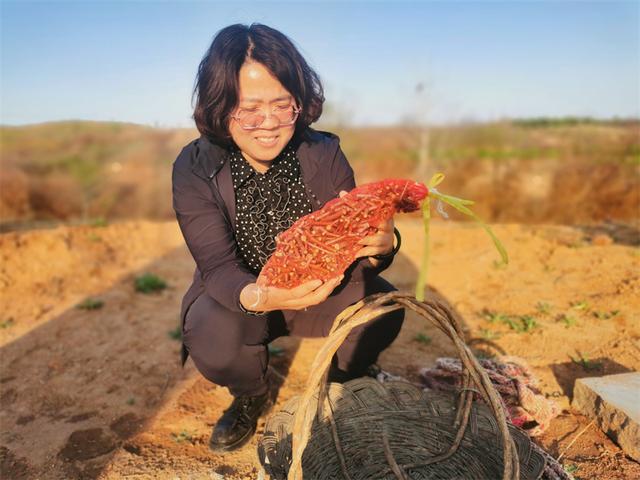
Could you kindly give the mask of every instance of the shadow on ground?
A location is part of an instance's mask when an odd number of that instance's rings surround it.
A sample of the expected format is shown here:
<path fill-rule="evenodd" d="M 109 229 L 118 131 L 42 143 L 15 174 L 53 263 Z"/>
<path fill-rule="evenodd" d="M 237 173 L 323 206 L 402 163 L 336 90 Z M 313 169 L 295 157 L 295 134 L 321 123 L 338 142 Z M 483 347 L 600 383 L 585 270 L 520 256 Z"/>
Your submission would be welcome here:
<path fill-rule="evenodd" d="M 564 393 L 569 399 L 573 399 L 573 392 L 576 380 L 580 378 L 595 377 L 629 372 L 633 371 L 611 359 L 602 357 L 595 359 L 587 359 L 577 354 L 572 361 L 568 362 L 558 363 L 551 366 L 552 371 Z"/>
<path fill-rule="evenodd" d="M 180 248 L 130 274 L 92 298 L 104 300 L 104 307 L 93 310 L 71 308 L 1 348 L 2 368 L 0 406 L 2 410 L 2 425 L 0 467 L 4 478 L 16 480 L 31 478 L 96 478 L 118 448 L 130 437 L 139 432 L 163 405 L 177 385 L 188 378 L 189 373 L 180 369 L 179 344 L 175 337 L 183 288 L 170 282 L 169 287 L 161 292 L 147 295 L 135 291 L 134 279 L 141 272 L 155 272 L 166 279 L 175 276 L 176 263 L 184 254 Z"/>

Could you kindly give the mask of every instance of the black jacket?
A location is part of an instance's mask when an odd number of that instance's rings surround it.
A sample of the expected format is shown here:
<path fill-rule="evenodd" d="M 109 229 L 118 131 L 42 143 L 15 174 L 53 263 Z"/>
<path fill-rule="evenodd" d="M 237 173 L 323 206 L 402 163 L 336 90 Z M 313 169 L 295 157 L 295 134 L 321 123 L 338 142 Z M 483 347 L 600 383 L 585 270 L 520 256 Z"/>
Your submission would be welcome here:
<path fill-rule="evenodd" d="M 235 195 L 226 150 L 202 136 L 184 147 L 173 164 L 172 178 L 173 206 L 183 236 L 196 264 L 192 283 L 183 298 L 180 315 L 182 327 L 188 309 L 201 293 L 206 293 L 231 311 L 240 311 L 239 302 L 240 291 L 248 284 L 255 282 L 257 277 L 252 274 L 239 253 L 235 239 Z M 353 171 L 339 145 L 339 137 L 331 133 L 313 130 L 309 128 L 299 140 L 294 139 L 304 184 L 314 212 L 328 201 L 336 197 L 341 190 L 349 191 L 356 186 Z M 375 268 L 366 256 L 356 260 L 345 273 L 347 281 L 363 281 L 364 276 L 375 276 L 390 266 L 394 258 L 383 261 Z M 188 354 L 183 344 L 181 353 L 183 366 Z"/>

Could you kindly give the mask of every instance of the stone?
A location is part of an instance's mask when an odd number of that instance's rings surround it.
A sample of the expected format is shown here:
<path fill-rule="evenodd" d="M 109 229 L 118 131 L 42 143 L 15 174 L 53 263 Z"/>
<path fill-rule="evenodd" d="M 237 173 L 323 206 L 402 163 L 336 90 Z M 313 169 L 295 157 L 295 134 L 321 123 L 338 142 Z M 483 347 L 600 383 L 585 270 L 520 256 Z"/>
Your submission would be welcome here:
<path fill-rule="evenodd" d="M 636 461 L 640 461 L 640 372 L 632 372 L 601 377 L 581 378 L 576 381 L 572 406 L 589 417 L 595 419 L 599 427 L 614 441 L 620 446 L 625 453 Z"/>
<path fill-rule="evenodd" d="M 595 246 L 606 246 L 610 245 L 614 243 L 613 239 L 608 235 L 603 233 L 599 233 L 594 235 L 591 239 L 591 244 Z"/>

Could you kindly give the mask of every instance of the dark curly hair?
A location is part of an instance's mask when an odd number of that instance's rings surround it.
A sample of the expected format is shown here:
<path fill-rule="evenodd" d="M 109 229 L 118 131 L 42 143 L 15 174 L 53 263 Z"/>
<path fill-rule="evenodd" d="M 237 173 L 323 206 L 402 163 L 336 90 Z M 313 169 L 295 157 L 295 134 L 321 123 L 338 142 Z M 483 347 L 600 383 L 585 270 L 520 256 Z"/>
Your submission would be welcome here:
<path fill-rule="evenodd" d="M 232 145 L 233 141 L 228 129 L 229 116 L 238 104 L 239 96 L 239 71 L 246 60 L 253 60 L 265 66 L 293 96 L 297 104 L 302 110 L 296 122 L 295 134 L 300 135 L 321 116 L 325 98 L 320 78 L 307 63 L 289 38 L 280 32 L 263 24 L 253 23 L 251 25 L 235 24 L 224 28 L 216 34 L 211 45 L 199 65 L 192 97 L 197 94 L 197 102 L 192 116 L 200 133 L 216 144 L 226 147 Z"/>

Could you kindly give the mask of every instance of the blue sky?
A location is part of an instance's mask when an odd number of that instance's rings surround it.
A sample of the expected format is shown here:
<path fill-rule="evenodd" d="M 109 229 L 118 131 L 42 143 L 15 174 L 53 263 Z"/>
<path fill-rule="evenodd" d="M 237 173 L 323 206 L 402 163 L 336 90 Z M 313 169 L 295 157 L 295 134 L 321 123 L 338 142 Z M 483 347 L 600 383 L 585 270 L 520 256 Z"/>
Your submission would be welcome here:
<path fill-rule="evenodd" d="M 39 2 L 1 0 L 1 86 L 0 123 L 15 125 L 67 119 L 113 120 L 164 126 L 193 126 L 191 96 L 197 66 L 216 32 L 229 24 L 259 22 L 277 28 L 290 37 L 323 80 L 327 100 L 326 121 L 338 118 L 356 125 L 388 124 L 419 118 L 435 123 L 533 116 L 589 115 L 602 118 L 640 116 L 640 71 L 639 2 L 569 2 L 549 1 L 527 2 L 249 2 L 163 1 Z M 418 82 L 426 86 L 422 93 L 415 92 Z"/>

